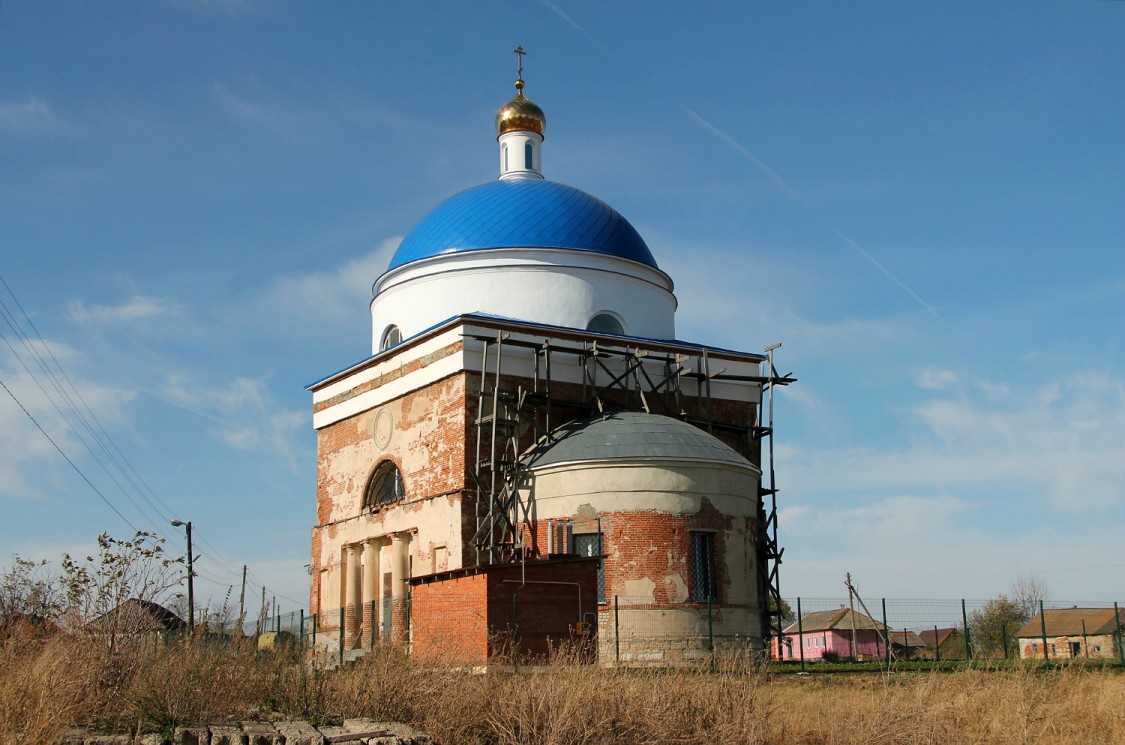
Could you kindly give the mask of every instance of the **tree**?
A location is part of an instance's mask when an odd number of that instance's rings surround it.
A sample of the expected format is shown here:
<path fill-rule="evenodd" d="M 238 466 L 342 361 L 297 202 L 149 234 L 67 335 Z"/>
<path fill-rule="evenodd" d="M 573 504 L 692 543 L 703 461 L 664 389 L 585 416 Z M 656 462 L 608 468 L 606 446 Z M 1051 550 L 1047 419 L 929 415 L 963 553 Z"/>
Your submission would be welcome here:
<path fill-rule="evenodd" d="M 98 555 L 77 560 L 65 553 L 62 559 L 63 576 L 70 608 L 76 616 L 76 622 L 80 623 L 105 614 L 132 598 L 144 601 L 166 602 L 172 590 L 180 581 L 179 566 L 185 562 L 184 557 L 168 557 L 163 549 L 164 539 L 153 533 L 138 531 L 131 539 L 116 539 L 103 532 L 98 538 Z"/>
<path fill-rule="evenodd" d="M 1030 617 L 1018 603 L 1006 595 L 1002 594 L 984 603 L 983 607 L 969 613 L 970 640 L 979 652 L 987 655 L 1006 654 L 1013 647 L 1017 633 Z"/>
<path fill-rule="evenodd" d="M 783 627 L 793 622 L 796 618 L 790 605 L 784 598 L 779 598 L 780 604 L 771 596 L 769 606 L 771 615 L 777 615 L 780 609 L 780 620 Z"/>
<path fill-rule="evenodd" d="M 56 621 L 64 615 L 67 605 L 66 583 L 60 577 L 50 574 L 47 561 L 34 561 L 14 556 L 12 567 L 0 574 L 0 625 L 20 618 L 35 622 Z"/>
<path fill-rule="evenodd" d="M 1041 603 L 1047 599 L 1049 594 L 1047 586 L 1045 582 L 1034 576 L 1029 575 L 1020 577 L 1013 582 L 1011 589 L 1011 599 L 1020 609 L 1025 618 L 1024 623 L 1039 612 Z"/>

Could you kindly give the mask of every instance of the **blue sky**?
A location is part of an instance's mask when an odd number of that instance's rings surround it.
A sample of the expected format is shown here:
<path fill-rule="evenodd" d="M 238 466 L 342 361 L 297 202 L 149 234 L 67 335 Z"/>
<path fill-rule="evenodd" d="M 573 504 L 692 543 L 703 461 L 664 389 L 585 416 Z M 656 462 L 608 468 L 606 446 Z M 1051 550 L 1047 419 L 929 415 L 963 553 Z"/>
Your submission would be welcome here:
<path fill-rule="evenodd" d="M 695 3 L 334 3 L 156 0 L 147 3 L 9 2 L 0 7 L 0 274 L 143 484 L 138 491 L 109 479 L 21 364 L 34 362 L 6 323 L 0 324 L 0 377 L 104 496 L 134 524 L 182 540 L 166 518 L 192 519 L 202 554 L 198 598 L 219 602 L 247 563 L 253 594 L 264 583 L 286 609 L 307 605 L 307 554 L 315 491 L 315 444 L 306 385 L 369 354 L 369 290 L 402 236 L 444 197 L 497 175 L 492 116 L 512 94 L 515 44 L 526 47 L 527 94 L 548 113 L 544 173 L 604 198 L 631 220 L 677 285 L 679 337 L 754 351 L 781 340 L 777 364 L 801 379 L 776 402 L 784 594 L 838 597 L 849 570 L 866 596 L 982 598 L 1004 591 L 1021 574 L 1041 577 L 1056 599 L 1120 600 L 1125 540 L 1125 382 L 1122 375 L 1125 308 L 1125 3 L 1113 1 Z M 0 390 L 0 555 L 48 556 L 89 548 L 100 531 L 131 532 Z"/>

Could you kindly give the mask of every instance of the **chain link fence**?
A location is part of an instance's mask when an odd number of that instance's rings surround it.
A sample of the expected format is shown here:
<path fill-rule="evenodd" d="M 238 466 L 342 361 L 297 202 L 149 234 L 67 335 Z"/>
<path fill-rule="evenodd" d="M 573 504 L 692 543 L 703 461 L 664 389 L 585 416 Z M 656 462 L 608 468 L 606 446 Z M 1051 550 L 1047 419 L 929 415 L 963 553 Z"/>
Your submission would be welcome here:
<path fill-rule="evenodd" d="M 1025 659 L 1114 659 L 1125 666 L 1125 650 L 1122 646 L 1121 612 L 1117 603 L 1100 601 L 1043 601 L 1022 605 L 1003 597 L 989 600 L 873 599 L 869 604 L 855 598 L 818 598 L 796 597 L 785 600 L 784 633 L 770 644 L 773 659 L 803 663 L 878 660 L 888 664 L 895 661 L 948 661 Z"/>
<path fill-rule="evenodd" d="M 614 596 L 585 608 L 575 593 L 569 590 L 523 597 L 511 594 L 478 598 L 473 603 L 407 604 L 401 613 L 393 614 L 389 603 L 371 602 L 360 608 L 337 609 L 315 616 L 301 610 L 267 615 L 243 624 L 243 635 L 257 637 L 259 649 L 282 645 L 319 653 L 340 663 L 357 658 L 377 643 L 408 645 L 415 657 L 440 658 L 463 664 L 546 664 L 561 658 L 588 663 L 634 666 L 716 664 L 716 659 L 799 665 L 802 670 L 828 670 L 833 663 L 852 662 L 881 666 L 908 662 L 961 663 L 984 660 L 1101 660 L 1125 666 L 1124 615 L 1118 603 L 1101 601 L 1043 601 L 1030 608 L 998 600 L 786 597 L 782 604 L 783 633 L 762 645 L 761 611 L 757 601 L 726 599 L 722 602 L 659 603 L 643 596 Z"/>

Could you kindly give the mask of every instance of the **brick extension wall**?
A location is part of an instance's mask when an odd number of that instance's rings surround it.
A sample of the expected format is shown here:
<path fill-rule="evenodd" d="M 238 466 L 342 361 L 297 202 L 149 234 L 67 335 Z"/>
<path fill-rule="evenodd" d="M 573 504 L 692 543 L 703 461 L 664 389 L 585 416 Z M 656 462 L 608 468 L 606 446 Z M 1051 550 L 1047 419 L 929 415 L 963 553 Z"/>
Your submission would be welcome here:
<path fill-rule="evenodd" d="M 568 558 L 549 561 L 529 562 L 525 565 L 501 565 L 420 577 L 412 579 L 411 625 L 412 655 L 425 659 L 437 659 L 458 664 L 484 664 L 494 655 L 518 650 L 520 661 L 531 662 L 544 659 L 559 643 L 584 639 L 592 653 L 596 613 L 596 583 L 598 558 Z M 576 636 L 576 623 L 584 617 L 590 624 L 587 637 Z"/>

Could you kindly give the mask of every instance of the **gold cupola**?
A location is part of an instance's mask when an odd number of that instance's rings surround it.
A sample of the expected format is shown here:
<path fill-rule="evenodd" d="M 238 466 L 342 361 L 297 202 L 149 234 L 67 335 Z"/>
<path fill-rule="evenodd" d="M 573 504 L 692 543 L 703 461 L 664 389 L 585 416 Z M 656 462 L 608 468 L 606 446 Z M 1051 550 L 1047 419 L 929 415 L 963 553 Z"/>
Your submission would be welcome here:
<path fill-rule="evenodd" d="M 525 97 L 523 93 L 524 83 L 522 76 L 522 58 L 526 53 L 521 46 L 517 46 L 513 51 L 517 56 L 517 79 L 514 83 L 518 94 L 498 111 L 495 124 L 498 138 L 506 133 L 516 131 L 531 131 L 543 137 L 545 132 L 546 122 L 545 114 L 538 106 Z"/>
<path fill-rule="evenodd" d="M 523 95 L 524 83 L 521 78 L 514 83 L 518 94 L 498 111 L 495 123 L 498 137 L 508 132 L 515 131 L 531 131 L 543 136 L 545 132 L 546 118 L 541 108 Z"/>
<path fill-rule="evenodd" d="M 516 87 L 517 95 L 502 107 L 497 114 L 495 123 L 499 147 L 501 180 L 526 179 L 542 179 L 541 151 L 546 123 L 544 112 L 523 95 L 524 82 L 522 76 L 522 57 L 526 53 L 520 45 L 513 51 L 518 55 Z"/>

